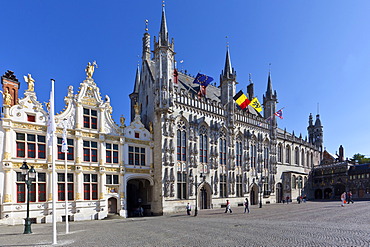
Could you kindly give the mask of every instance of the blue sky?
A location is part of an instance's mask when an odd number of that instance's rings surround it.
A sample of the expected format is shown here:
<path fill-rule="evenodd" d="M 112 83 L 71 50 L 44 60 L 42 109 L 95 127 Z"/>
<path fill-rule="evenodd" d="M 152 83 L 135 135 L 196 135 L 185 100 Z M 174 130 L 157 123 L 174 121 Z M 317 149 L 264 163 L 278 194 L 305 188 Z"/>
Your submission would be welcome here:
<path fill-rule="evenodd" d="M 279 108 L 284 107 L 284 120 L 278 120 L 279 127 L 296 134 L 307 135 L 308 117 L 310 113 L 317 114 L 318 107 L 324 129 L 324 147 L 333 154 L 343 144 L 347 158 L 358 152 L 370 156 L 369 106 L 370 78 L 368 71 L 370 67 L 370 1 L 313 0 L 309 1 L 299 0 L 167 0 L 166 5 L 167 23 L 170 37 L 175 39 L 176 61 L 185 60 L 179 67 L 194 75 L 201 72 L 214 77 L 217 82 L 225 61 L 226 45 L 226 35 L 230 46 L 231 62 L 237 72 L 238 90 L 247 90 L 249 72 L 255 84 L 255 93 L 261 101 L 267 86 L 267 79 L 270 62 L 273 87 L 278 92 Z M 145 19 L 149 19 L 149 32 L 152 38 L 158 34 L 160 24 L 162 0 L 129 1 L 125 0 L 100 1 L 96 0 L 62 1 L 15 1 L 2 2 L 0 53 L 0 74 L 4 74 L 6 70 L 13 70 L 21 83 L 20 96 L 27 87 L 22 78 L 30 72 L 35 80 L 35 89 L 40 102 L 48 101 L 51 77 L 56 80 L 56 113 L 62 110 L 68 85 L 73 85 L 76 93 L 80 83 L 85 77 L 85 69 L 87 62 L 96 60 L 99 66 L 95 71 L 94 78 L 101 90 L 102 96 L 109 94 L 113 108 L 113 118 L 118 123 L 121 113 L 129 120 L 129 95 L 133 89 L 138 57 L 141 53 L 141 40 L 145 26 Z"/>

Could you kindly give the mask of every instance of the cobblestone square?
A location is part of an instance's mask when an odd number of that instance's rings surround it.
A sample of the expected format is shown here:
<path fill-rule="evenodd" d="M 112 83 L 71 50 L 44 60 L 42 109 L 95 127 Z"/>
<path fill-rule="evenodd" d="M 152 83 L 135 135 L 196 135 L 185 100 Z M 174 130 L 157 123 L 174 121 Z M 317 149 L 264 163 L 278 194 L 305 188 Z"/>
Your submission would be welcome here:
<path fill-rule="evenodd" d="M 53 246 L 370 246 L 370 202 L 366 201 L 359 202 L 341 207 L 339 202 L 315 202 L 265 205 L 261 208 L 252 205 L 250 214 L 244 214 L 244 207 L 233 207 L 233 213 L 224 213 L 224 209 L 200 210 L 197 217 L 187 216 L 185 211 L 181 214 L 175 214 L 156 217 L 149 217 L 121 219 L 116 218 L 97 221 L 70 222 L 70 234 L 65 235 L 65 223 L 58 223 L 58 244 Z M 32 224 L 33 234 L 27 235 L 23 233 L 24 225 L 10 226 L 0 226 L 0 246 L 51 246 L 52 240 L 52 224 Z"/>

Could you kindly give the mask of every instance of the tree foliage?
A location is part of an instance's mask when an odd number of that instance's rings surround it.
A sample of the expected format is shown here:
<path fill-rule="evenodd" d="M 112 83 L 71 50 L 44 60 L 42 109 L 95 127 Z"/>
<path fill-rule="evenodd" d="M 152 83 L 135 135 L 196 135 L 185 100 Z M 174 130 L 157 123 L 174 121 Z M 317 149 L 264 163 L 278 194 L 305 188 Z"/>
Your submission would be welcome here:
<path fill-rule="evenodd" d="M 350 158 L 351 163 L 357 163 L 359 164 L 370 163 L 370 158 L 366 158 L 365 155 L 358 153 L 356 155 L 355 153 L 351 159 Z"/>

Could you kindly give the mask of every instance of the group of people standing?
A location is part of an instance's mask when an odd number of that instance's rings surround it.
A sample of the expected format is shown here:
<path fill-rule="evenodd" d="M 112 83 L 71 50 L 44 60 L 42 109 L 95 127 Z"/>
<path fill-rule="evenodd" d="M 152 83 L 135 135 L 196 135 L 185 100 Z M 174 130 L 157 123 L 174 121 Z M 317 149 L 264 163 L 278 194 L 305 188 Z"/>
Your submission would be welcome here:
<path fill-rule="evenodd" d="M 341 195 L 341 200 L 342 204 L 341 205 L 343 208 L 346 203 L 349 204 L 351 201 L 353 205 L 354 202 L 352 196 L 352 192 L 350 191 L 348 192 L 343 192 Z"/>

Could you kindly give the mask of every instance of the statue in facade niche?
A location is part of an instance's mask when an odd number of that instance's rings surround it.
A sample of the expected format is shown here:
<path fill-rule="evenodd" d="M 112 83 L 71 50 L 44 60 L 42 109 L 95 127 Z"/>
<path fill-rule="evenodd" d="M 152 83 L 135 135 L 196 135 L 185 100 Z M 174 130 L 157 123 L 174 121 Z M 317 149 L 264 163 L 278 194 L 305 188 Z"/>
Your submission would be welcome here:
<path fill-rule="evenodd" d="M 10 93 L 9 92 L 8 88 L 5 89 L 7 90 L 3 93 L 4 101 L 4 105 L 8 105 L 9 106 L 11 105 L 12 97 Z"/>
<path fill-rule="evenodd" d="M 24 76 L 25 83 L 26 81 L 28 85 L 28 87 L 27 91 L 33 92 L 34 90 L 34 84 L 35 80 L 31 77 L 31 74 L 26 75 L 28 76 Z"/>
<path fill-rule="evenodd" d="M 90 79 L 92 78 L 95 68 L 98 68 L 98 66 L 96 62 L 95 60 L 92 64 L 89 61 L 88 64 L 85 70 L 86 72 L 87 78 Z"/>
<path fill-rule="evenodd" d="M 121 115 L 120 120 L 120 122 L 121 126 L 125 126 L 125 119 L 123 115 Z"/>

